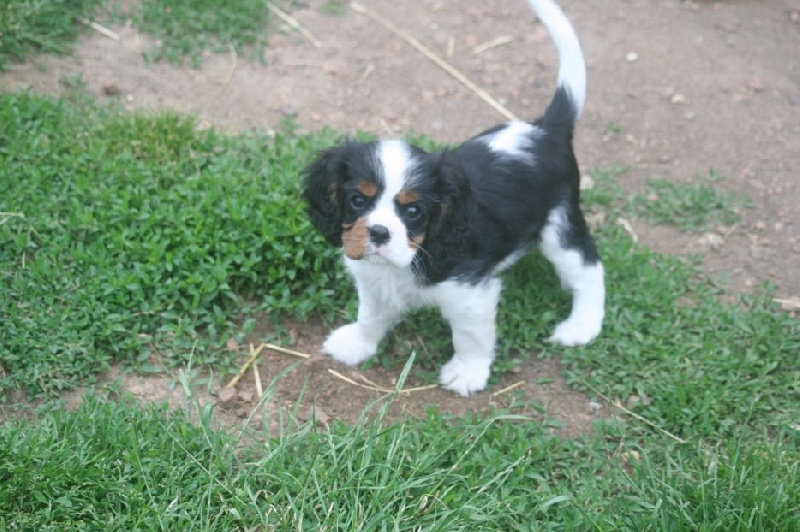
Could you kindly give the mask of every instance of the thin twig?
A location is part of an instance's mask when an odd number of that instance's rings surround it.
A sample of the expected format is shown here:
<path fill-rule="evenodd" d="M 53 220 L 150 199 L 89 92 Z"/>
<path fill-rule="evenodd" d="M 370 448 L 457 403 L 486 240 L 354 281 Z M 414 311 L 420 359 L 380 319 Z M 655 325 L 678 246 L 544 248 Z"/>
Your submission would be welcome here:
<path fill-rule="evenodd" d="M 260 345 L 267 349 L 281 353 L 290 355 L 305 359 L 311 358 L 311 355 L 290 349 L 282 347 L 269 343 L 265 343 Z"/>
<path fill-rule="evenodd" d="M 227 387 L 234 387 L 251 365 L 255 366 L 254 362 L 263 349 L 266 349 L 293 356 L 305 359 L 311 358 L 311 355 L 269 343 L 262 343 L 256 349 L 250 344 L 250 349 L 251 355 L 241 368 L 236 376 L 228 383 Z M 327 369 L 330 374 L 350 384 L 363 388 L 384 393 L 394 393 L 396 392 L 404 394 L 435 389 L 438 385 L 429 385 L 398 390 L 381 387 L 362 376 L 364 380 L 370 382 L 370 384 L 362 384 L 332 369 Z M 260 379 L 257 376 L 256 385 L 258 389 Z"/>
<path fill-rule="evenodd" d="M 773 301 L 781 305 L 783 310 L 800 310 L 800 298 L 773 298 Z"/>
<path fill-rule="evenodd" d="M 375 65 L 371 63 L 366 66 L 366 67 L 360 78 L 360 81 L 364 81 L 375 69 Z"/>
<path fill-rule="evenodd" d="M 257 396 L 260 401 L 263 395 L 263 390 L 262 383 L 259 370 L 256 361 L 253 361 L 252 366 L 253 371 L 254 375 Z"/>
<path fill-rule="evenodd" d="M 360 383 L 334 370 L 329 368 L 328 372 L 335 377 L 348 383 L 349 384 L 370 390 L 385 393 L 391 393 L 395 391 L 390 389 Z"/>
<path fill-rule="evenodd" d="M 240 369 L 236 376 L 235 375 L 227 385 L 228 388 L 233 388 L 239 381 L 245 373 L 249 367 L 255 360 L 259 355 L 265 346 L 265 344 L 261 344 L 258 348 L 254 348 L 252 344 L 250 344 L 250 356 L 245 363 Z"/>
<path fill-rule="evenodd" d="M 438 385 L 429 385 L 411 388 L 399 389 L 401 390 L 385 388 L 378 386 L 374 386 L 360 383 L 332 369 L 328 369 L 328 372 L 335 377 L 348 383 L 349 384 L 366 389 L 383 393 L 396 393 L 406 394 L 438 388 Z"/>
<path fill-rule="evenodd" d="M 581 383 L 585 385 L 597 395 L 603 399 L 609 404 L 627 414 L 657 430 L 663 434 L 682 444 L 687 444 L 687 441 L 656 425 L 656 424 L 640 415 L 633 412 L 620 404 L 616 404 L 586 381 L 582 379 Z"/>
<path fill-rule="evenodd" d="M 414 38 L 403 31 L 386 19 L 356 2 L 351 2 L 351 9 L 370 18 L 383 26 L 404 40 L 419 52 L 453 77 L 473 92 L 499 113 L 509 120 L 517 120 L 517 117 L 506 108 L 464 75 Z"/>
<path fill-rule="evenodd" d="M 266 5 L 269 10 L 295 29 L 317 48 L 322 47 L 322 43 L 313 36 L 313 34 L 299 23 L 296 19 L 286 13 L 269 1 L 266 1 Z"/>
<path fill-rule="evenodd" d="M 453 57 L 455 50 L 455 41 L 456 43 L 455 37 L 451 36 L 450 36 L 447 42 L 446 55 L 449 60 Z"/>
<path fill-rule="evenodd" d="M 365 376 L 364 375 L 359 373 L 358 376 L 362 381 L 368 385 L 378 388 L 380 387 L 380 385 L 369 379 Z"/>
<path fill-rule="evenodd" d="M 223 84 L 223 90 L 226 89 L 232 80 L 234 74 L 237 67 L 238 59 L 238 55 L 234 46 L 229 43 L 229 47 L 232 63 L 228 73 Z"/>
<path fill-rule="evenodd" d="M 723 241 L 727 240 L 738 228 L 740 224 L 739 223 L 735 223 L 729 228 L 728 228 L 722 236 Z"/>
<path fill-rule="evenodd" d="M 472 51 L 473 54 L 478 55 L 490 49 L 504 45 L 513 42 L 514 37 L 510 35 L 504 35 L 483 43 L 474 47 Z"/>
<path fill-rule="evenodd" d="M 121 39 L 119 35 L 111 30 L 95 22 L 82 17 L 79 17 L 78 21 L 90 27 L 96 31 L 116 41 L 120 41 Z"/>
<path fill-rule="evenodd" d="M 24 213 L 18 212 L 4 212 L 0 211 L 0 225 L 5 224 L 9 219 L 14 218 L 25 218 Z"/>
<path fill-rule="evenodd" d="M 522 380 L 518 382 L 507 387 L 497 391 L 492 394 L 492 397 L 496 397 L 511 391 L 525 384 L 525 380 Z"/>
<path fill-rule="evenodd" d="M 638 236 L 635 232 L 631 224 L 626 218 L 619 217 L 616 222 L 620 225 L 628 232 L 632 239 L 634 243 L 638 243 Z"/>

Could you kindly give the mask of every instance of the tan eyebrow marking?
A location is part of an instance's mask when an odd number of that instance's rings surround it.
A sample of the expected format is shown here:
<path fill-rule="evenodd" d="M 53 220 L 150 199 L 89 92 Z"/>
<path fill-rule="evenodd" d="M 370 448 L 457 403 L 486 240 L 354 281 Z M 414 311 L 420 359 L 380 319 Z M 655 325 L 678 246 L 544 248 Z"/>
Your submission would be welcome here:
<path fill-rule="evenodd" d="M 358 184 L 356 188 L 359 192 L 365 196 L 370 197 L 376 197 L 378 190 L 378 186 L 374 183 L 367 181 L 363 181 Z"/>
<path fill-rule="evenodd" d="M 402 205 L 406 205 L 420 200 L 420 196 L 414 191 L 410 189 L 404 189 L 395 196 L 397 202 Z"/>

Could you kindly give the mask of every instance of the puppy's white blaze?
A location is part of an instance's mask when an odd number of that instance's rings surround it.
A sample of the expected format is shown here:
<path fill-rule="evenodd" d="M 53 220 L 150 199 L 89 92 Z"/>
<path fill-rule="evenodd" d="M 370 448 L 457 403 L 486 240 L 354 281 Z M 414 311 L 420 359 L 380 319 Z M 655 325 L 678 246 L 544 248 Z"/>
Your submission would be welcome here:
<path fill-rule="evenodd" d="M 407 237 L 407 232 L 404 222 L 400 218 L 395 205 L 395 198 L 406 186 L 409 178 L 415 169 L 414 160 L 407 143 L 400 141 L 382 141 L 377 145 L 376 154 L 383 174 L 384 188 L 372 212 L 367 216 L 368 226 L 383 225 L 389 230 L 390 238 L 386 244 L 375 247 L 371 244 L 376 254 L 381 256 L 394 265 L 400 267 L 406 267 L 410 265 L 416 252 L 416 248 L 409 245 Z"/>
<path fill-rule="evenodd" d="M 408 174 L 411 169 L 412 157 L 408 145 L 404 141 L 391 140 L 386 141 L 381 141 L 377 149 L 377 153 L 383 173 L 385 184 L 384 198 L 391 200 L 403 189 Z"/>
<path fill-rule="evenodd" d="M 533 145 L 538 128 L 528 123 L 520 121 L 512 121 L 505 124 L 503 128 L 493 133 L 481 138 L 493 151 L 500 153 L 505 153 L 517 157 L 523 157 L 527 160 L 530 160 L 530 155 L 524 151 L 533 146 Z"/>
<path fill-rule="evenodd" d="M 605 293 L 604 270 L 601 262 L 586 265 L 583 255 L 576 250 L 565 248 L 561 241 L 562 231 L 568 227 L 564 208 L 556 208 L 551 213 L 541 238 L 541 251 L 554 265 L 563 285 L 573 292 L 573 302 L 571 314 L 565 321 L 558 325 L 550 340 L 568 346 L 586 344 L 600 333 L 604 316 Z"/>
<path fill-rule="evenodd" d="M 584 103 L 586 95 L 586 71 L 585 62 L 577 36 L 571 24 L 564 14 L 560 7 L 551 0 L 528 0 L 538 17 L 547 28 L 558 50 L 560 62 L 558 84 L 570 92 L 576 109 L 576 116 L 579 115 Z"/>

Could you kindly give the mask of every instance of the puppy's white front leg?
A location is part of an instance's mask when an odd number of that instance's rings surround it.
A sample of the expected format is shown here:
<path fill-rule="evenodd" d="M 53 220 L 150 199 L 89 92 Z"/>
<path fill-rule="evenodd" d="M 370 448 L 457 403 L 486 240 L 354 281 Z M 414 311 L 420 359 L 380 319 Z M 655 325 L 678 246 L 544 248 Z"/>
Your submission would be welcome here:
<path fill-rule="evenodd" d="M 376 354 L 378 344 L 389 329 L 401 315 L 400 311 L 388 305 L 382 304 L 366 289 L 359 288 L 359 301 L 358 318 L 356 322 L 341 327 L 332 332 L 321 348 L 322 352 L 329 355 L 335 360 L 350 365 L 356 365 L 370 358 Z"/>
<path fill-rule="evenodd" d="M 452 328 L 455 353 L 452 359 L 441 368 L 440 382 L 444 388 L 465 396 L 484 389 L 487 384 L 494 355 L 496 331 L 495 318 L 501 284 L 497 278 L 478 286 L 453 285 L 444 289 L 446 295 L 440 301 L 443 316 L 448 320 Z"/>

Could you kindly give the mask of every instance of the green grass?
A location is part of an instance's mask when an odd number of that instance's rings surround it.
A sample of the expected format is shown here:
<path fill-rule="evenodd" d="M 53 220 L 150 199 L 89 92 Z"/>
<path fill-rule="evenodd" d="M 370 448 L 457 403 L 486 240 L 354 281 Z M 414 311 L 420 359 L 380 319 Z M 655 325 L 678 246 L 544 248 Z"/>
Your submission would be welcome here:
<path fill-rule="evenodd" d="M 351 426 L 336 423 L 325 431 L 306 424 L 241 448 L 244 432 L 211 430 L 210 410 L 193 407 L 198 423 L 154 405 L 139 405 L 128 399 L 110 400 L 89 396 L 75 412 L 54 405 L 40 410 L 34 421 L 12 421 L 0 427 L 0 526 L 28 529 L 188 529 L 223 530 L 265 527 L 269 529 L 528 530 L 532 529 L 625 530 L 795 530 L 800 524 L 800 482 L 797 441 L 782 437 L 771 442 L 726 440 L 714 447 L 695 445 L 676 447 L 650 436 L 638 441 L 623 424 L 599 425 L 595 437 L 565 441 L 549 434 L 538 422 L 501 412 L 486 418 L 448 418 L 431 409 L 425 419 L 409 419 L 389 426 L 382 421 L 389 398 L 370 407 L 374 419 Z M 268 392 L 255 415 L 270 401 Z"/>
<path fill-rule="evenodd" d="M 504 413 L 488 418 L 449 419 L 438 414 L 393 425 L 371 422 L 324 431 L 292 425 L 281 437 L 243 447 L 239 435 L 214 431 L 210 410 L 196 407 L 199 426 L 157 407 L 142 408 L 124 399 L 91 400 L 75 412 L 55 406 L 42 410 L 33 422 L 7 422 L 0 430 L 0 520 L 37 529 L 61 529 L 85 522 L 84 528 L 245 528 L 255 526 L 352 528 L 358 523 L 457 530 L 554 528 L 612 530 L 755 529 L 793 530 L 798 526 L 800 373 L 800 324 L 774 308 L 767 291 L 731 306 L 718 302 L 714 288 L 691 265 L 634 245 L 623 230 L 609 223 L 595 232 L 608 274 L 608 317 L 602 336 L 589 346 L 562 350 L 543 341 L 570 306 L 548 264 L 534 255 L 507 273 L 498 323 L 501 341 L 495 370 L 509 370 L 533 349 L 542 357 L 559 356 L 567 365 L 567 379 L 574 387 L 624 401 L 633 395 L 650 399 L 630 407 L 644 419 L 598 425 L 596 436 L 564 441 L 550 436 L 541 423 Z M 113 359 L 147 372 L 194 363 L 225 370 L 235 362 L 221 348 L 229 337 L 246 334 L 256 315 L 341 318 L 353 315 L 355 295 L 337 256 L 311 228 L 300 200 L 300 169 L 333 135 L 299 136 L 288 131 L 271 138 L 253 133 L 233 137 L 196 129 L 193 120 L 177 115 L 121 115 L 74 97 L 73 103 L 27 94 L 0 95 L 0 204 L 0 363 L 5 371 L 1 386 L 38 395 L 91 382 Z M 449 333 L 442 323 L 430 326 L 430 313 L 410 317 L 409 330 L 425 322 L 425 348 L 408 346 L 419 358 L 405 369 L 432 376 L 448 354 Z M 615 177 L 623 168 L 595 172 L 596 187 L 585 195 L 588 210 L 603 209 L 613 218 L 626 208 Z M 383 352 L 378 361 L 400 369 L 406 362 Z M 409 340 L 402 327 L 389 344 Z M 679 445 L 666 431 L 690 443 Z"/>
<path fill-rule="evenodd" d="M 232 335 L 246 333 L 256 310 L 305 316 L 311 311 L 332 312 L 335 292 L 347 290 L 339 274 L 336 250 L 326 248 L 307 222 L 299 197 L 299 172 L 307 155 L 331 141 L 325 137 L 297 137 L 281 135 L 272 140 L 259 135 L 230 138 L 211 131 L 198 133 L 191 119 L 169 114 L 150 117 L 117 115 L 97 108 L 76 107 L 51 99 L 21 94 L 0 97 L 0 177 L 4 193 L 0 199 L 0 212 L 16 213 L 0 225 L 0 314 L 5 325 L 0 331 L 0 359 L 10 374 L 3 386 L 21 386 L 34 393 L 64 389 L 94 374 L 115 356 L 139 367 L 175 364 L 194 354 L 198 363 L 221 362 L 216 349 Z"/>
<path fill-rule="evenodd" d="M 128 13 L 116 13 L 111 17 L 118 20 L 129 16 L 136 28 L 153 36 L 159 40 L 159 44 L 146 54 L 145 58 L 150 61 L 166 60 L 174 64 L 182 64 L 186 59 L 193 68 L 201 67 L 204 52 L 228 52 L 232 49 L 240 53 L 247 47 L 253 47 L 256 56 L 263 61 L 263 49 L 270 20 L 267 2 L 260 0 L 239 0 L 235 2 L 220 2 L 216 0 L 143 0 Z"/>
<path fill-rule="evenodd" d="M 240 339 L 252 328 L 256 316 L 343 319 L 353 316 L 355 295 L 334 251 L 311 229 L 299 200 L 299 170 L 315 151 L 334 142 L 334 135 L 297 136 L 288 129 L 273 139 L 255 133 L 231 137 L 197 129 L 192 119 L 177 115 L 121 115 L 88 102 L 77 79 L 63 101 L 26 94 L 0 95 L 0 400 L 9 402 L 13 388 L 51 398 L 32 418 L 6 421 L 0 428 L 0 529 L 81 530 L 185 529 L 612 530 L 797 530 L 800 526 L 800 323 L 774 308 L 767 289 L 734 305 L 719 304 L 715 290 L 692 265 L 636 246 L 611 222 L 595 232 L 608 274 L 608 316 L 602 336 L 588 347 L 561 350 L 542 341 L 570 307 L 548 263 L 533 256 L 508 272 L 500 310 L 497 373 L 512 368 L 533 349 L 541 357 L 559 356 L 567 365 L 567 381 L 595 398 L 597 393 L 625 402 L 632 395 L 647 399 L 631 407 L 639 417 L 596 424 L 595 434 L 572 440 L 556 439 L 540 422 L 503 411 L 486 417 L 448 418 L 431 409 L 427 418 L 384 423 L 389 397 L 375 403 L 361 423 L 322 430 L 281 417 L 281 435 L 217 430 L 211 407 L 201 407 L 187 391 L 187 410 L 173 412 L 160 405 L 140 405 L 108 388 L 73 411 L 53 400 L 54 392 L 90 382 L 115 359 L 142 371 L 161 371 L 198 363 L 225 371 L 235 362 L 221 348 L 232 335 Z M 645 194 L 626 203 L 615 179 L 623 167 L 595 171 L 596 187 L 583 194 L 588 209 L 607 212 L 609 220 L 631 210 L 656 223 L 673 223 L 685 230 L 704 230 L 732 222 L 745 201 L 706 184 L 678 186 L 655 180 Z M 203 50 L 258 45 L 260 27 L 247 24 L 266 14 L 253 2 L 213 20 L 196 13 L 224 9 L 206 2 L 169 4 L 145 1 L 135 21 L 164 40 L 156 58 L 197 63 Z M 76 17 L 90 14 L 95 2 L 5 2 L 0 9 L 0 67 L 35 51 L 61 51 L 76 30 Z M 412 316 L 387 342 L 375 363 L 401 371 L 400 386 L 411 370 L 431 380 L 450 353 L 448 329 L 431 311 Z M 270 389 L 251 415 L 274 411 Z M 407 342 L 424 325 L 425 344 Z M 417 358 L 389 356 L 395 350 Z"/>
<path fill-rule="evenodd" d="M 334 16 L 339 16 L 343 15 L 348 12 L 349 7 L 349 3 L 344 0 L 326 0 L 320 7 L 321 11 L 326 14 Z"/>
<path fill-rule="evenodd" d="M 29 0 L 25 1 L 5 1 L 0 4 L 0 71 L 4 70 L 10 62 L 18 62 L 24 60 L 29 54 L 42 52 L 61 53 L 68 49 L 82 27 L 77 20 L 82 17 L 89 18 L 99 4 L 101 0 Z"/>
<path fill-rule="evenodd" d="M 732 225 L 740 220 L 740 212 L 752 204 L 744 195 L 722 190 L 713 184 L 722 178 L 715 170 L 711 169 L 707 180 L 700 179 L 696 182 L 688 183 L 673 182 L 663 179 L 650 179 L 645 192 L 635 196 L 630 200 L 628 208 L 636 215 L 653 224 L 675 224 L 681 231 L 702 232 L 724 225 Z"/>
<path fill-rule="evenodd" d="M 355 292 L 340 266 L 337 251 L 328 247 L 308 223 L 300 197 L 300 170 L 318 149 L 331 143 L 332 137 L 283 134 L 271 140 L 255 134 L 229 137 L 211 131 L 197 132 L 191 119 L 173 115 L 127 115 L 26 95 L 5 95 L 0 106 L 0 120 L 11 126 L 0 133 L 0 181 L 7 191 L 0 201 L 0 212 L 17 213 L 0 226 L 0 277 L 2 281 L 0 359 L 9 374 L 1 383 L 36 394 L 66 389 L 94 376 L 115 358 L 142 370 L 154 371 L 193 361 L 227 370 L 235 363 L 220 349 L 231 336 L 240 340 L 251 329 L 256 311 L 275 316 L 353 317 Z M 731 306 L 718 303 L 713 286 L 697 279 L 696 271 L 676 258 L 658 256 L 634 244 L 615 224 L 607 224 L 597 234 L 608 274 L 608 312 L 603 335 L 588 347 L 563 350 L 542 341 L 569 310 L 569 297 L 559 289 L 550 265 L 538 256 L 527 258 L 508 273 L 498 319 L 500 343 L 495 373 L 510 370 L 532 348 L 542 356 L 560 356 L 568 363 L 570 383 L 624 400 L 631 395 L 656 398 L 639 413 L 681 435 L 733 434 L 743 425 L 785 425 L 798 403 L 800 364 L 790 354 L 800 351 L 799 323 L 773 309 L 767 293 Z M 440 364 L 450 356 L 449 330 L 429 312 L 415 316 L 389 340 L 389 347 L 421 351 L 417 370 L 432 380 Z M 610 177 L 597 174 L 598 188 L 586 201 L 614 210 L 613 170 Z M 427 331 L 424 348 L 403 344 L 423 322 Z M 391 367 L 404 363 L 385 354 L 399 349 L 384 348 L 377 361 Z"/>
<path fill-rule="evenodd" d="M 253 57 L 263 60 L 263 51 L 271 18 L 265 1 L 257 0 L 241 0 L 232 3 L 213 0 L 146 0 L 125 4 L 115 0 L 26 0 L 1 2 L 0 7 L 0 72 L 10 63 L 22 61 L 33 53 L 62 53 L 68 50 L 80 31 L 89 26 L 79 23 L 79 19 L 107 18 L 122 25 L 128 18 L 138 30 L 149 34 L 158 40 L 158 45 L 144 55 L 147 61 L 166 60 L 174 64 L 187 63 L 194 68 L 201 66 L 204 53 L 235 52 L 239 54 L 251 49 Z M 97 11 L 100 6 L 106 6 L 108 13 Z"/>

